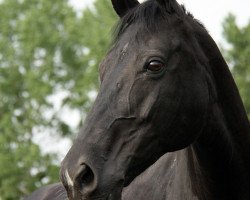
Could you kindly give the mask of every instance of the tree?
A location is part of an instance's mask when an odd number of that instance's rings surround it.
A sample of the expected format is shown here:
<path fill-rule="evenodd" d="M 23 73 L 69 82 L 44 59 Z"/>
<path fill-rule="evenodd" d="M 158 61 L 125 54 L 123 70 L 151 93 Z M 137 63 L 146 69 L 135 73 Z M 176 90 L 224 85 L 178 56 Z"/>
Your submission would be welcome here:
<path fill-rule="evenodd" d="M 229 48 L 224 48 L 224 52 L 227 60 L 231 66 L 231 70 L 235 79 L 237 84 L 247 112 L 249 118 L 250 120 L 250 20 L 247 25 L 243 27 L 239 27 L 236 22 L 236 18 L 231 13 L 225 20 L 223 24 L 224 31 L 224 35 L 226 40 L 229 45 Z"/>
<path fill-rule="evenodd" d="M 53 111 L 54 104 L 51 100 L 51 96 L 64 92 L 60 108 L 67 107 L 79 110 L 82 115 L 87 111 L 91 104 L 90 92 L 98 89 L 98 64 L 105 53 L 110 41 L 110 30 L 116 20 L 116 16 L 111 8 L 110 0 L 100 0 L 96 1 L 94 9 L 85 9 L 82 16 L 78 16 L 67 0 L 24 0 L 20 1 L 14 0 L 1 0 L 0 5 L 0 120 L 0 200 L 10 200 L 19 199 L 45 184 L 58 181 L 58 166 L 54 162 L 56 157 L 52 155 L 43 155 L 38 145 L 34 144 L 33 138 L 38 132 L 49 131 L 53 134 L 72 135 L 73 130 L 68 123 L 61 118 L 60 111 Z"/>

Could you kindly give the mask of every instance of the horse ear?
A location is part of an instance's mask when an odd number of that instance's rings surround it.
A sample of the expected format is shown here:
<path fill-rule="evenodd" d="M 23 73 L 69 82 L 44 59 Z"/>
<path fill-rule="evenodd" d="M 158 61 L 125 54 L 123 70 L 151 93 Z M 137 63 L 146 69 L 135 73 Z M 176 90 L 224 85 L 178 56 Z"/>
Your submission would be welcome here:
<path fill-rule="evenodd" d="M 136 6 L 140 4 L 139 3 L 137 0 L 112 0 L 112 2 L 114 9 L 119 16 L 122 17 L 127 13 L 127 11 Z"/>
<path fill-rule="evenodd" d="M 169 13 L 178 12 L 176 13 L 181 14 L 183 13 L 183 9 L 182 11 L 181 7 L 176 0 L 156 0 L 161 7 L 162 7 Z"/>

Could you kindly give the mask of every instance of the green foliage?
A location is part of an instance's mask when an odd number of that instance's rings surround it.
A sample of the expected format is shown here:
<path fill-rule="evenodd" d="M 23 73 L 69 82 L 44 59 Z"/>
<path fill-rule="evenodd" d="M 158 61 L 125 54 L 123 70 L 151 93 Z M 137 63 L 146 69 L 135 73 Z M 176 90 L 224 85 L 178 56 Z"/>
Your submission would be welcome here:
<path fill-rule="evenodd" d="M 21 198 L 42 185 L 58 181 L 58 166 L 52 163 L 57 158 L 53 155 L 42 155 L 39 146 L 33 143 L 33 138 L 39 130 L 51 130 L 52 134 L 71 135 L 73 131 L 69 124 L 61 119 L 60 113 L 54 110 L 54 105 L 49 98 L 55 94 L 66 93 L 59 108 L 68 107 L 79 110 L 83 116 L 91 104 L 90 92 L 97 90 L 99 84 L 98 79 L 98 65 L 109 46 L 112 27 L 117 18 L 111 7 L 110 0 L 97 0 L 93 9 L 85 9 L 82 16 L 78 16 L 66 0 L 0 0 L 0 200 L 15 200 Z M 233 66 L 232 70 L 238 85 L 249 115 L 250 115 L 250 61 L 250 25 L 239 29 L 234 17 L 230 15 L 224 23 L 224 34 L 231 47 L 226 53 L 229 63 Z"/>
<path fill-rule="evenodd" d="M 55 94 L 67 91 L 62 100 L 61 108 L 68 107 L 81 111 L 82 116 L 88 110 L 91 104 L 90 92 L 98 88 L 98 65 L 110 42 L 110 31 L 116 19 L 109 0 L 98 0 L 95 4 L 95 9 L 86 9 L 82 16 L 78 16 L 66 0 L 1 0 L 0 5 L 0 200 L 14 200 L 19 199 L 42 185 L 58 181 L 58 167 L 52 163 L 56 156 L 50 155 L 42 155 L 39 146 L 33 143 L 32 139 L 39 130 L 52 130 L 52 134 L 71 135 L 72 130 L 69 124 L 61 119 L 60 112 L 56 112 L 50 97 Z"/>
<path fill-rule="evenodd" d="M 236 22 L 236 18 L 231 13 L 225 20 L 223 24 L 224 31 L 224 35 L 230 47 L 224 50 L 227 60 L 232 68 L 232 72 L 237 84 L 246 109 L 250 120 L 250 21 L 245 27 L 239 27 Z"/>

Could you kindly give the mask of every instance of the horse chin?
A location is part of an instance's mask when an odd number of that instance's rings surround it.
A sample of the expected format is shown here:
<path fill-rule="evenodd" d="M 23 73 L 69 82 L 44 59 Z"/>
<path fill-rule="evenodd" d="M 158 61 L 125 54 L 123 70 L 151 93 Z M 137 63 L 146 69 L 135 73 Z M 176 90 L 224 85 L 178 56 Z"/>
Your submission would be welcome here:
<path fill-rule="evenodd" d="M 121 200 L 122 198 L 122 192 L 123 188 L 122 187 L 117 190 L 111 193 L 106 200 Z"/>
<path fill-rule="evenodd" d="M 139 173 L 135 176 L 131 177 L 133 176 L 129 177 L 127 177 L 124 182 L 123 187 L 124 188 L 128 186 L 139 176 L 144 172 L 140 172 L 142 173 Z"/>
<path fill-rule="evenodd" d="M 148 166 L 144 166 L 146 165 L 142 166 L 139 168 L 133 169 L 128 171 L 130 172 L 126 174 L 125 179 L 123 183 L 123 187 L 122 190 L 129 186 L 129 185 L 144 173 L 150 165 Z"/>
<path fill-rule="evenodd" d="M 158 156 L 153 156 L 155 157 L 148 158 L 148 160 L 143 162 L 140 162 L 135 165 L 130 166 L 127 170 L 125 174 L 125 179 L 123 185 L 124 188 L 128 186 L 136 179 L 140 176 L 160 158 L 160 157 L 165 154 L 161 152 L 161 153 L 158 154 Z"/>
<path fill-rule="evenodd" d="M 122 199 L 122 195 L 125 189 L 138 177 L 142 174 L 143 174 L 143 171 L 136 176 L 131 177 L 127 177 L 124 181 L 123 185 L 117 187 L 107 196 L 108 197 L 104 199 L 107 200 L 120 200 Z"/>

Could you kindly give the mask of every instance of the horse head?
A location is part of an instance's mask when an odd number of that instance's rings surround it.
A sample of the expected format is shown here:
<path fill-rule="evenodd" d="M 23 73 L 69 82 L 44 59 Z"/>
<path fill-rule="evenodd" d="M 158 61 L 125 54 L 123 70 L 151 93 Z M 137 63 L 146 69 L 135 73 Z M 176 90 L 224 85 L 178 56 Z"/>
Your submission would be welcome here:
<path fill-rule="evenodd" d="M 189 17 L 183 8 L 174 0 L 150 0 L 141 4 L 134 0 L 112 0 L 114 8 L 121 19 L 113 46 L 108 53 L 100 66 L 100 75 L 101 85 L 100 90 L 92 109 L 88 115 L 84 126 L 62 163 L 61 174 L 61 179 L 68 193 L 69 199 L 101 199 L 116 200 L 121 199 L 121 190 L 165 153 L 182 149 L 193 143 L 199 136 L 205 124 L 208 110 L 210 93 L 206 69 L 206 60 L 201 53 L 197 52 L 196 45 L 192 35 L 193 29 L 189 22 Z"/>

